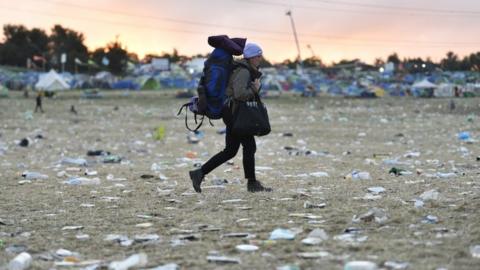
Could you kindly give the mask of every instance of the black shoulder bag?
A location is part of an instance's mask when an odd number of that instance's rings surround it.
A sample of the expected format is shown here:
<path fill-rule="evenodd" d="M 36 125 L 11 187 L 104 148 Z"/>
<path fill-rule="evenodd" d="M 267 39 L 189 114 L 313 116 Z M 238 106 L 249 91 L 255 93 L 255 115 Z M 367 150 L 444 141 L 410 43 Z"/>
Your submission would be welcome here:
<path fill-rule="evenodd" d="M 261 100 L 259 95 L 255 93 L 255 99 L 252 101 L 236 101 L 235 110 L 233 113 L 233 118 L 232 133 L 238 136 L 263 136 L 269 134 L 271 130 L 267 109 L 263 102 Z"/>

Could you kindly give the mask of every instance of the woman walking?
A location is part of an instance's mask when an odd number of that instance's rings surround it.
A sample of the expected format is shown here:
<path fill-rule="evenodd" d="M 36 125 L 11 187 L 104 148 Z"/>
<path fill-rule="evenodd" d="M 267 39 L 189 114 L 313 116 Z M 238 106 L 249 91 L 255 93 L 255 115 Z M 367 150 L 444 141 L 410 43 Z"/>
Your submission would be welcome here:
<path fill-rule="evenodd" d="M 254 100 L 256 95 L 258 95 L 260 90 L 260 78 L 262 74 L 257 70 L 263 58 L 263 51 L 257 44 L 251 43 L 247 43 L 243 52 L 244 58 L 234 63 L 235 68 L 230 78 L 226 94 L 231 106 L 224 106 L 223 111 L 223 120 L 226 126 L 226 135 L 225 139 L 226 143 L 225 149 L 211 158 L 200 168 L 189 172 L 192 184 L 196 192 L 201 192 L 201 183 L 206 175 L 216 168 L 236 155 L 241 144 L 243 148 L 243 164 L 245 177 L 247 180 L 247 190 L 250 192 L 269 192 L 273 189 L 264 186 L 255 178 L 255 161 L 256 143 L 253 135 L 247 136 L 240 136 L 232 132 L 233 118 L 232 113 L 235 109 L 235 102 L 238 101 L 242 102 Z"/>

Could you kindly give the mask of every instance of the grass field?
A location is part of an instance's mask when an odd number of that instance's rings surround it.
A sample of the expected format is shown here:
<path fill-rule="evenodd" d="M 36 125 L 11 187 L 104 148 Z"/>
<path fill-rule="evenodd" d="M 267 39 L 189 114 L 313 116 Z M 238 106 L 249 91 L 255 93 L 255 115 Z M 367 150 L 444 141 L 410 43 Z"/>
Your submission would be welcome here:
<path fill-rule="evenodd" d="M 345 263 L 354 260 L 370 260 L 383 267 L 386 262 L 407 262 L 409 269 L 479 269 L 480 259 L 471 255 L 470 246 L 480 245 L 480 190 L 479 141 L 464 142 L 456 138 L 459 132 L 468 131 L 474 140 L 480 136 L 479 99 L 455 99 L 455 110 L 450 109 L 450 99 L 389 98 L 369 100 L 318 97 L 311 99 L 289 96 L 265 100 L 270 112 L 272 134 L 257 139 L 257 178 L 275 190 L 271 193 L 251 194 L 246 191 L 240 151 L 231 164 L 222 165 L 206 177 L 201 195 L 194 193 L 187 172 L 223 148 L 225 138 L 215 132 L 224 126 L 219 120 L 214 122 L 215 127 L 205 126 L 203 139 L 197 144 L 189 144 L 183 118 L 175 115 L 183 101 L 163 92 L 135 92 L 126 96 L 121 92 L 107 92 L 102 99 L 80 99 L 80 92 L 62 93 L 55 99 L 44 99 L 45 114 L 34 114 L 31 120 L 26 112 L 34 109 L 34 98 L 25 99 L 18 92 L 11 92 L 11 98 L 0 100 L 0 179 L 1 183 L 0 232 L 1 245 L 0 266 L 5 265 L 16 255 L 9 251 L 26 249 L 34 257 L 32 269 L 66 268 L 54 264 L 63 261 L 82 262 L 99 259 L 102 265 L 142 252 L 148 255 L 147 268 L 175 262 L 182 269 L 272 269 L 286 265 L 297 266 L 301 269 L 342 269 Z M 159 241 L 135 242 L 128 246 L 104 239 L 110 234 L 121 234 L 131 239 L 146 234 L 158 234 Z M 102 163 L 99 157 L 87 157 L 88 150 L 106 150 L 123 158 L 122 163 Z M 301 241 L 316 227 L 328 233 L 328 239 L 310 247 Z M 375 207 L 383 209 L 387 216 L 386 221 L 380 223 L 367 217 L 357 222 L 351 220 Z M 297 232 L 294 240 L 269 241 L 270 233 L 277 228 L 291 229 Z M 62 183 L 74 176 L 100 179 L 100 184 L 79 186 Z M 438 200 L 425 201 L 424 207 L 415 207 L 413 201 L 432 188 L 439 192 Z M 217 264 L 206 259 L 213 254 L 241 259 L 239 264 Z M 21 175 L 26 170 L 48 175 L 48 179 L 26 181 Z M 87 159 L 88 167 L 59 163 L 66 157 Z M 371 180 L 357 180 L 345 177 L 354 170 L 369 172 Z M 235 249 L 238 244 L 252 244 L 260 247 L 256 252 L 242 252 Z M 367 196 L 369 187 L 382 186 L 386 191 L 376 196 Z M 392 167 L 404 169 L 413 174 L 397 176 L 388 173 Z M 157 126 L 165 129 L 165 139 L 155 140 L 153 136 Z M 28 147 L 18 147 L 17 142 L 26 136 L 33 141 Z M 58 249 L 66 249 L 75 253 L 65 258 L 55 255 Z M 325 208 L 304 208 L 306 202 L 314 204 L 326 203 Z M 248 233 L 249 237 L 228 237 L 228 233 Z M 97 176 L 83 176 L 86 170 L 99 172 Z M 79 111 L 76 115 L 69 112 L 71 104 Z M 214 184 L 224 179 L 229 183 L 220 186 Z M 318 251 L 328 252 L 313 254 L 315 258 L 303 258 Z M 354 228 L 355 234 L 344 234 Z M 437 218 L 425 220 L 429 214 Z M 81 226 L 70 230 L 65 226 Z M 40 133 L 44 139 L 34 139 Z M 292 132 L 292 137 L 281 135 Z M 324 178 L 320 172 L 329 173 Z"/>

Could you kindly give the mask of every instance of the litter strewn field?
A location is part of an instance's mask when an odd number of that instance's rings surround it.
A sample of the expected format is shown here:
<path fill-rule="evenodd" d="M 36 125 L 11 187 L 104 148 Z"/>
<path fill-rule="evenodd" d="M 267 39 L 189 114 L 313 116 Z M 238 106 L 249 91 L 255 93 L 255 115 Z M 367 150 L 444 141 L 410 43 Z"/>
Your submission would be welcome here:
<path fill-rule="evenodd" d="M 176 111 L 185 101 L 160 92 L 106 93 L 102 99 L 80 99 L 80 93 L 59 93 L 57 99 L 44 99 L 44 114 L 32 114 L 35 99 L 24 99 L 20 93 L 13 93 L 9 99 L 0 99 L 0 174 L 2 203 L 0 209 L 0 266 L 6 266 L 18 253 L 31 253 L 33 269 L 107 267 L 114 269 L 132 255 L 128 262 L 141 268 L 178 269 L 276 269 L 342 269 L 351 261 L 369 261 L 384 269 L 477 269 L 480 262 L 480 182 L 478 178 L 480 171 L 480 139 L 478 99 L 455 99 L 453 109 L 450 99 L 429 99 L 391 98 L 367 100 L 317 97 L 313 99 L 288 96 L 265 100 L 270 112 L 272 134 L 257 139 L 257 178 L 275 190 L 271 193 L 251 194 L 246 191 L 240 150 L 236 158 L 213 171 L 202 185 L 203 194 L 194 193 L 187 172 L 224 147 L 223 123 L 215 120 L 213 128 L 204 123 L 203 133 L 193 135 L 186 132 L 183 116 L 177 118 Z M 79 114 L 70 113 L 71 104 Z"/>

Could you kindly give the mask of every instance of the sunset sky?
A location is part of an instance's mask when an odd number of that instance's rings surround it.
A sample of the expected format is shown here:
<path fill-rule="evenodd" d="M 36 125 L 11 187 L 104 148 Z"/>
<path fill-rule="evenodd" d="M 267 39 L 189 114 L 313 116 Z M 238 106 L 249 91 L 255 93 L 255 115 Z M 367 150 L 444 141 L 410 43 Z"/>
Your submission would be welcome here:
<path fill-rule="evenodd" d="M 85 44 L 92 50 L 114 40 L 117 36 L 129 51 L 135 52 L 141 57 L 148 53 L 171 52 L 174 47 L 182 54 L 192 55 L 211 51 L 206 41 L 209 35 L 224 34 L 234 37 L 247 37 L 249 41 L 260 44 L 264 50 L 265 57 L 275 63 L 287 58 L 294 59 L 297 53 L 289 17 L 285 15 L 287 10 L 291 10 L 298 33 L 302 58 L 311 57 L 313 53 L 327 63 L 344 59 L 358 58 L 371 63 L 378 57 L 385 58 L 394 51 L 402 57 L 430 57 L 434 60 L 440 60 L 450 49 L 462 56 L 480 50 L 480 1 L 475 0 L 294 0 L 76 0 L 0 0 L 0 24 L 23 24 L 29 28 L 38 27 L 49 31 L 56 23 L 83 33 L 86 37 Z M 0 41 L 4 39 L 1 32 Z"/>

